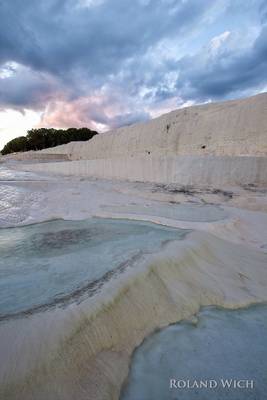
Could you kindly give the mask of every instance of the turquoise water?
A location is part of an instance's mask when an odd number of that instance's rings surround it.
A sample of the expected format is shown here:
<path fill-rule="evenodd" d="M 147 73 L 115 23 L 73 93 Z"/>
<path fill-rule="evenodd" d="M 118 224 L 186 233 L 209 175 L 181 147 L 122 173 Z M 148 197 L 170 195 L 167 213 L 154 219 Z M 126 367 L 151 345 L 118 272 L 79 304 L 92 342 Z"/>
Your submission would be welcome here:
<path fill-rule="evenodd" d="M 122 393 L 120 400 L 226 400 L 265 400 L 267 396 L 267 305 L 232 311 L 221 310 L 214 308 L 205 309 L 200 314 L 200 319 L 197 326 L 189 323 L 182 323 L 170 326 L 147 338 L 134 354 L 128 382 Z M 215 388 L 192 388 L 193 380 L 215 380 L 219 385 Z M 190 380 L 189 387 L 186 381 L 186 388 L 169 389 L 171 378 L 178 380 Z M 249 383 L 248 388 L 234 388 L 234 380 L 253 380 L 253 390 Z M 233 379 L 230 388 L 223 388 L 221 379 Z M 181 387 L 185 384 L 180 382 Z"/>
<path fill-rule="evenodd" d="M 67 221 L 59 220 L 22 227 L 4 229 L 0 229 L 0 319 L 29 312 L 37 311 L 45 307 L 75 299 L 80 299 L 82 295 L 92 295 L 101 288 L 105 281 L 128 266 L 133 264 L 145 254 L 158 251 L 166 241 L 183 238 L 187 231 L 160 226 L 155 224 L 123 220 L 92 219 L 83 221 Z"/>

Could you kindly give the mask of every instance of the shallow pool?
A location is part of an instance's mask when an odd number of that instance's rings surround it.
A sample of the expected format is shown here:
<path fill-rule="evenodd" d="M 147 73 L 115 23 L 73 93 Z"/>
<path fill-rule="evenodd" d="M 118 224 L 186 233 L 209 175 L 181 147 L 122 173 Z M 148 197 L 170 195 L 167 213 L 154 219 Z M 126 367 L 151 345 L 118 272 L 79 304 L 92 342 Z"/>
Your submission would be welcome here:
<path fill-rule="evenodd" d="M 267 386 L 267 305 L 240 310 L 229 311 L 212 308 L 206 309 L 201 312 L 198 324 L 181 323 L 166 328 L 146 339 L 134 354 L 128 382 L 122 393 L 120 400 L 212 400 L 266 400 Z M 211 388 L 202 387 L 201 380 L 206 384 L 206 380 Z M 176 384 L 171 380 L 175 378 Z"/>
<path fill-rule="evenodd" d="M 157 205 L 153 204 L 136 204 L 120 206 L 103 206 L 102 208 L 110 212 L 121 214 L 138 215 L 145 215 L 166 218 L 174 220 L 196 222 L 212 222 L 222 220 L 227 218 L 227 214 L 220 206 L 207 204 L 203 205 L 197 204 L 170 204 L 162 203 Z"/>
<path fill-rule="evenodd" d="M 91 295 L 101 288 L 104 282 L 112 277 L 115 273 L 119 273 L 128 266 L 132 265 L 144 255 L 158 251 L 166 241 L 183 238 L 187 231 L 169 228 L 154 224 L 135 221 L 102 219 L 94 219 L 82 221 L 67 221 L 59 220 L 17 228 L 0 229 L 0 320 L 21 313 L 38 311 L 42 308 L 79 298 L 83 295 Z"/>

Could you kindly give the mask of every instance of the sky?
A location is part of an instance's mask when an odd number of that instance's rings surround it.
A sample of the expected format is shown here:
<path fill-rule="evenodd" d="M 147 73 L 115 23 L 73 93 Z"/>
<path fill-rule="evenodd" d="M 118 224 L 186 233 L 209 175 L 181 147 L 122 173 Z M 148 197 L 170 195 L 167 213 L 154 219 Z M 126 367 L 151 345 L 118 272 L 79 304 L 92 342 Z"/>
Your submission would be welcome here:
<path fill-rule="evenodd" d="M 87 126 L 100 132 L 152 118 L 177 108 L 203 103 L 250 96 L 267 90 L 267 0 L 23 0 L 0 0 L 0 149 L 12 138 L 26 134 L 27 130 L 36 127 L 49 127 L 62 128 Z"/>

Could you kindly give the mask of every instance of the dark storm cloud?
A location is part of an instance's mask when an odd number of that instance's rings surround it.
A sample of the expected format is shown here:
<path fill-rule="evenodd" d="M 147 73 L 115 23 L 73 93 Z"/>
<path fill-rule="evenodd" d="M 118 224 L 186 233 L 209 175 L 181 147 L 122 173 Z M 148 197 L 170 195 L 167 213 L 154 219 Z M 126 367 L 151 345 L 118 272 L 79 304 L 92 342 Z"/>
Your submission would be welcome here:
<path fill-rule="evenodd" d="M 143 70 L 138 69 L 138 76 L 135 72 L 136 66 L 149 49 L 156 45 L 160 40 L 184 34 L 206 11 L 212 0 L 190 0 L 177 2 L 173 0 L 93 0 L 90 5 L 88 0 L 48 0 L 42 1 L 28 0 L 24 1 L 18 0 L 0 1 L 0 66 L 10 62 L 17 62 L 20 66 L 13 76 L 0 80 L 0 106 L 42 109 L 46 101 L 54 97 L 60 92 L 70 101 L 81 96 L 85 96 L 111 82 L 113 86 L 119 85 L 119 89 L 127 93 L 124 97 L 137 95 L 140 87 L 145 84 L 142 74 L 149 65 L 143 65 Z M 139 109 L 133 112 L 138 117 L 133 117 L 131 111 L 120 118 L 116 117 L 118 123 L 134 121 L 141 116 Z M 128 60 L 134 60 L 126 74 Z M 159 74 L 154 70 L 154 79 L 160 79 Z M 21 73 L 22 68 L 28 68 L 25 74 Z M 51 76 L 54 80 L 54 96 Z M 127 103 L 126 97 L 122 102 Z"/>
<path fill-rule="evenodd" d="M 12 0 L 0 2 L 1 19 L 0 32 L 1 62 L 12 60 L 34 68 L 33 69 L 45 71 L 64 77 L 66 73 L 79 67 L 84 74 L 90 75 L 92 79 L 97 76 L 115 73 L 121 66 L 122 61 L 130 57 L 137 57 L 162 38 L 167 37 L 181 33 L 201 15 L 212 2 L 208 0 L 192 0 L 184 2 L 157 0 L 150 1 L 134 0 L 116 0 L 104 1 L 98 5 L 85 7 L 80 7 L 78 1 L 71 0 L 59 1 Z"/>
<path fill-rule="evenodd" d="M 60 94 L 60 89 L 58 83 L 50 76 L 44 73 L 37 73 L 26 67 L 21 66 L 17 68 L 10 66 L 5 71 L 9 74 L 5 78 L 0 80 L 0 107 L 14 108 L 17 109 L 29 108 L 34 109 L 44 107 L 49 100 Z"/>
<path fill-rule="evenodd" d="M 112 128 L 150 118 L 147 110 L 155 108 L 160 109 L 160 103 L 176 97 L 178 105 L 187 100 L 199 102 L 209 99 L 226 98 L 241 94 L 245 91 L 261 87 L 266 81 L 267 56 L 266 51 L 267 34 L 265 25 L 267 13 L 266 1 L 255 0 L 250 2 L 223 0 L 39 0 L 0 0 L 0 107 L 43 109 L 48 105 L 44 118 L 49 123 L 68 125 L 73 124 L 79 125 L 92 121 Z M 242 19 L 249 25 L 251 11 L 259 16 L 252 21 L 259 27 L 258 39 L 244 44 L 241 49 L 223 43 L 221 50 L 213 53 L 208 48 L 211 39 L 229 29 L 224 27 L 234 14 L 237 20 L 231 23 L 234 30 Z M 163 52 L 160 44 L 167 42 L 181 43 L 182 53 L 168 50 L 168 45 Z M 7 69 L 10 62 L 17 63 L 11 73 L 1 77 L 1 66 Z M 64 110 L 69 106 L 68 116 Z M 203 38 L 194 46 L 199 37 Z"/>

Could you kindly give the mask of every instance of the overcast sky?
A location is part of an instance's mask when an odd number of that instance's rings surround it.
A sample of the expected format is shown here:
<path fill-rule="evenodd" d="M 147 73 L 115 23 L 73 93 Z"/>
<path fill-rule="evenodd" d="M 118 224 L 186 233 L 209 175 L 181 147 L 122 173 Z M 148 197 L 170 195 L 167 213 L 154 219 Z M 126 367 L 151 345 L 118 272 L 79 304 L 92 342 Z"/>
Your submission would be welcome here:
<path fill-rule="evenodd" d="M 176 108 L 193 104 L 248 96 L 267 90 L 267 0 L 22 0 L 0 0 L 0 147 L 13 137 L 25 134 L 27 130 L 36 126 L 57 127 L 86 126 L 102 131 L 151 118 Z"/>

